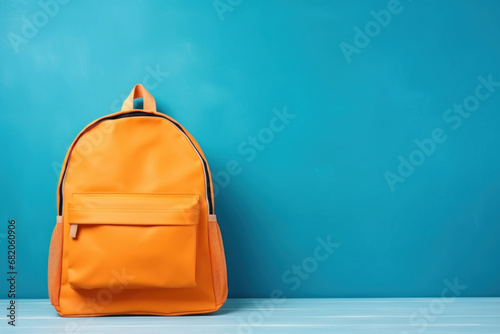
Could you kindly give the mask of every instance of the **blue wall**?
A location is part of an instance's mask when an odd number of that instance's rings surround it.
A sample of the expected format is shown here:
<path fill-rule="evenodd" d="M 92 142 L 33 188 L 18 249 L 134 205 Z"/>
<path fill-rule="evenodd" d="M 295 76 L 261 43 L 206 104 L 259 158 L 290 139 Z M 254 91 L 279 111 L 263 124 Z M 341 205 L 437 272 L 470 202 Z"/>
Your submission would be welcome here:
<path fill-rule="evenodd" d="M 143 82 L 156 98 L 159 110 L 174 117 L 192 133 L 203 148 L 218 184 L 216 208 L 226 246 L 230 291 L 232 297 L 268 297 L 275 288 L 288 297 L 438 296 L 447 285 L 457 283 L 456 294 L 463 296 L 500 296 L 500 85 L 500 2 L 496 1 L 307 1 L 180 1 L 72 1 L 54 7 L 54 0 L 31 1 L 7 1 L 0 3 L 1 200 L 0 261 L 5 272 L 7 218 L 17 219 L 19 297 L 46 297 L 46 263 L 50 234 L 55 223 L 57 175 L 67 148 L 81 128 L 98 117 L 118 110 L 120 103 L 136 83 Z"/>

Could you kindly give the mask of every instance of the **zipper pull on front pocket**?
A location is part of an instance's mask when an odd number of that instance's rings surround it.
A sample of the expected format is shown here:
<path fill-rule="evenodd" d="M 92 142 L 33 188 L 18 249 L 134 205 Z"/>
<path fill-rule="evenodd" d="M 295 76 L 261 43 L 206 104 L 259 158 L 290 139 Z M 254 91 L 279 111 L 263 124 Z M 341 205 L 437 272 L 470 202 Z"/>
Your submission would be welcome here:
<path fill-rule="evenodd" d="M 76 238 L 78 226 L 78 224 L 70 224 L 70 237 L 74 239 L 75 238 Z"/>

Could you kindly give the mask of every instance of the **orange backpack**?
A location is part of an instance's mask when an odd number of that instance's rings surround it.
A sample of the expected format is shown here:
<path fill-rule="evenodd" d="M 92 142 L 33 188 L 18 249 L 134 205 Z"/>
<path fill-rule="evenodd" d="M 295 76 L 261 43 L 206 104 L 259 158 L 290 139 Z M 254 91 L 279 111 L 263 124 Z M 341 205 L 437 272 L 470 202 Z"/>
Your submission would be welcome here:
<path fill-rule="evenodd" d="M 221 235 L 214 211 L 214 200 L 211 176 L 207 162 L 197 142 L 184 128 L 171 118 L 156 111 L 155 99 L 140 85 L 136 85 L 124 103 L 121 111 L 101 118 L 91 123 L 76 137 L 65 158 L 58 186 L 58 214 L 50 245 L 48 269 L 48 290 L 51 303 L 61 316 L 95 316 L 121 314 L 181 315 L 213 312 L 221 307 L 227 296 L 226 264 Z M 143 97 L 143 109 L 133 109 L 133 99 Z"/>

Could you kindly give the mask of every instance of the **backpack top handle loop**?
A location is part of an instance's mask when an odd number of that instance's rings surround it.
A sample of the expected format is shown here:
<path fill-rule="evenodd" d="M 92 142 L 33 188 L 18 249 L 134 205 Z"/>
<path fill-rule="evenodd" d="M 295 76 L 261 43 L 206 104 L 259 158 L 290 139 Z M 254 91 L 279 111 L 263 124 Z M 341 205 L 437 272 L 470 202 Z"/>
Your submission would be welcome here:
<path fill-rule="evenodd" d="M 133 104 L 133 100 L 137 98 L 143 98 L 143 110 L 152 111 L 156 111 L 156 104 L 154 99 L 152 95 L 144 88 L 142 84 L 138 84 L 134 86 L 131 92 L 127 98 L 123 103 L 121 111 L 130 110 L 134 110 Z"/>

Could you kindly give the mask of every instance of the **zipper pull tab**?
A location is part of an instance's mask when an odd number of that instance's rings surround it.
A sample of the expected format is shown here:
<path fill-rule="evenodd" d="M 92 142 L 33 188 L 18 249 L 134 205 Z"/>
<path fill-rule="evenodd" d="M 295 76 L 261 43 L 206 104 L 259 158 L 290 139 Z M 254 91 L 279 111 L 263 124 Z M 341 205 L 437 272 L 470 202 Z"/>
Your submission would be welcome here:
<path fill-rule="evenodd" d="M 76 238 L 78 226 L 78 224 L 70 224 L 70 235 L 72 239 Z"/>

